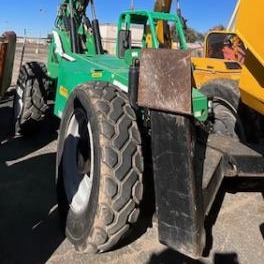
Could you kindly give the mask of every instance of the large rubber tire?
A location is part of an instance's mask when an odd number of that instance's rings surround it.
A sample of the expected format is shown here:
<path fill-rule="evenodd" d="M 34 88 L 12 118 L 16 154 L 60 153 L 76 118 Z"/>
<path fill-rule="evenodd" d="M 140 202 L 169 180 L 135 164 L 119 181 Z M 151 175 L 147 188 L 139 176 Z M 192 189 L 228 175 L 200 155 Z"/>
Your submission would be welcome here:
<path fill-rule="evenodd" d="M 14 106 L 13 104 L 14 113 L 15 133 L 27 134 L 35 130 L 39 122 L 43 120 L 48 109 L 46 94 L 49 85 L 48 80 L 46 67 L 43 63 L 33 62 L 28 62 L 23 65 L 20 70 L 17 83 L 16 92 L 14 98 Z"/>
<path fill-rule="evenodd" d="M 139 205 L 142 198 L 143 188 L 142 179 L 143 163 L 140 134 L 137 125 L 135 113 L 129 104 L 127 95 L 111 84 L 101 83 L 90 83 L 81 85 L 74 90 L 70 96 L 63 114 L 60 129 L 57 156 L 57 189 L 59 210 L 65 225 L 66 235 L 78 251 L 85 252 L 101 252 L 111 249 L 127 232 L 132 224 L 136 222 L 139 215 Z"/>
<path fill-rule="evenodd" d="M 243 105 L 240 100 L 240 93 L 238 88 L 238 84 L 236 81 L 227 79 L 218 79 L 209 82 L 202 86 L 200 90 L 213 102 L 213 114 L 209 120 L 211 133 L 217 133 L 227 135 L 239 141 L 245 141 L 246 139 L 244 128 L 242 121 L 240 117 L 240 112 L 242 111 Z"/>

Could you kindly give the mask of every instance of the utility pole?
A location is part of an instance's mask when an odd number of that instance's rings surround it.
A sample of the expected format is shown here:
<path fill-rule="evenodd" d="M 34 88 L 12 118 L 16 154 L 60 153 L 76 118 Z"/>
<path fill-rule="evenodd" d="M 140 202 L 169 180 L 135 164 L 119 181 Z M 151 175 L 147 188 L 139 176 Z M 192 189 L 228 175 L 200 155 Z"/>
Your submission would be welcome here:
<path fill-rule="evenodd" d="M 180 0 L 177 0 L 176 3 L 177 3 L 176 10 L 177 15 L 181 18 L 182 17 L 180 5 Z"/>
<path fill-rule="evenodd" d="M 135 10 L 134 1 L 135 0 L 131 0 L 131 8 L 130 6 L 131 11 L 134 11 Z"/>
<path fill-rule="evenodd" d="M 184 29 L 187 29 L 187 21 L 183 16 L 181 10 L 180 0 L 178 0 L 176 1 L 177 5 L 176 8 L 176 12 L 179 18 L 180 18 Z"/>
<path fill-rule="evenodd" d="M 39 31 L 38 40 L 37 47 L 35 51 L 36 54 L 39 54 L 40 44 L 42 35 L 41 37 L 41 30 Z M 47 12 L 45 9 L 40 8 L 39 10 L 40 14 L 43 14 Z"/>

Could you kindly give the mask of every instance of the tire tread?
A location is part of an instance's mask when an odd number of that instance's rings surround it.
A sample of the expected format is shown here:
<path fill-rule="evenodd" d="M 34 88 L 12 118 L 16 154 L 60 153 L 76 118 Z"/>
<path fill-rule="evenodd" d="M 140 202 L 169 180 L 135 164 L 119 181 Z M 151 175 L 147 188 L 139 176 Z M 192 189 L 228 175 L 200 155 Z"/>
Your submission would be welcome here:
<path fill-rule="evenodd" d="M 49 108 L 47 104 L 46 92 L 48 88 L 49 83 L 48 82 L 47 72 L 45 64 L 33 61 L 32 62 L 28 62 L 23 65 L 20 70 L 17 82 L 17 87 L 21 88 L 23 92 L 22 101 L 23 101 L 23 105 L 19 118 L 15 117 L 16 129 L 22 133 L 26 133 L 26 131 L 30 131 L 31 127 L 36 125 L 36 122 L 42 121 L 45 117 L 46 113 Z M 17 95 L 16 95 L 14 100 L 18 100 Z"/>
<path fill-rule="evenodd" d="M 80 85 L 77 89 L 83 90 L 95 110 L 96 120 L 100 120 L 98 127 L 101 152 L 101 177 L 99 187 L 99 192 L 97 210 L 93 224 L 90 233 L 83 243 L 72 241 L 76 247 L 83 251 L 87 251 L 83 248 L 96 248 L 97 252 L 101 252 L 111 249 L 125 234 L 129 229 L 130 225 L 135 222 L 139 214 L 139 204 L 142 198 L 143 186 L 142 182 L 143 164 L 140 135 L 138 129 L 135 115 L 130 105 L 126 94 L 113 85 L 108 83 L 91 83 Z"/>

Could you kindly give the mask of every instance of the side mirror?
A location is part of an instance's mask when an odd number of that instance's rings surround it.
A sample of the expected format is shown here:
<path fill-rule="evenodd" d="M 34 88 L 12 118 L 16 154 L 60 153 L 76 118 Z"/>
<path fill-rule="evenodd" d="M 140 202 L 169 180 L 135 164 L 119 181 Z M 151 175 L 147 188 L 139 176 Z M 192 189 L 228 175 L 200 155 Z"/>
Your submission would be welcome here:
<path fill-rule="evenodd" d="M 129 30 L 120 30 L 118 33 L 118 57 L 120 58 L 124 58 L 125 56 L 125 52 L 127 49 L 131 49 L 131 31 Z"/>
<path fill-rule="evenodd" d="M 53 38 L 53 34 L 52 33 L 48 33 L 46 40 L 46 43 L 49 44 L 51 43 Z"/>

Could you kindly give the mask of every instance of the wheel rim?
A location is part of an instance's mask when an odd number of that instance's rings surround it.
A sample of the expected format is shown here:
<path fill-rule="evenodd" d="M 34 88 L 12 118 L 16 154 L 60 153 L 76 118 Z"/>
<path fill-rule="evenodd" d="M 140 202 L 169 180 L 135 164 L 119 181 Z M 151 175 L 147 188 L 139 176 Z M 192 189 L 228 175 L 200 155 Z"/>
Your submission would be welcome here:
<path fill-rule="evenodd" d="M 87 118 L 85 111 L 81 108 L 77 108 L 71 117 L 69 123 L 66 133 L 66 137 L 64 146 L 62 163 L 63 169 L 63 176 L 66 194 L 70 207 L 73 211 L 78 212 L 83 211 L 88 205 L 91 195 L 94 171 L 94 150 L 91 125 Z"/>
<path fill-rule="evenodd" d="M 23 106 L 23 89 L 19 86 L 17 86 L 15 98 L 14 111 L 15 118 L 18 119 L 21 115 L 22 110 Z"/>

